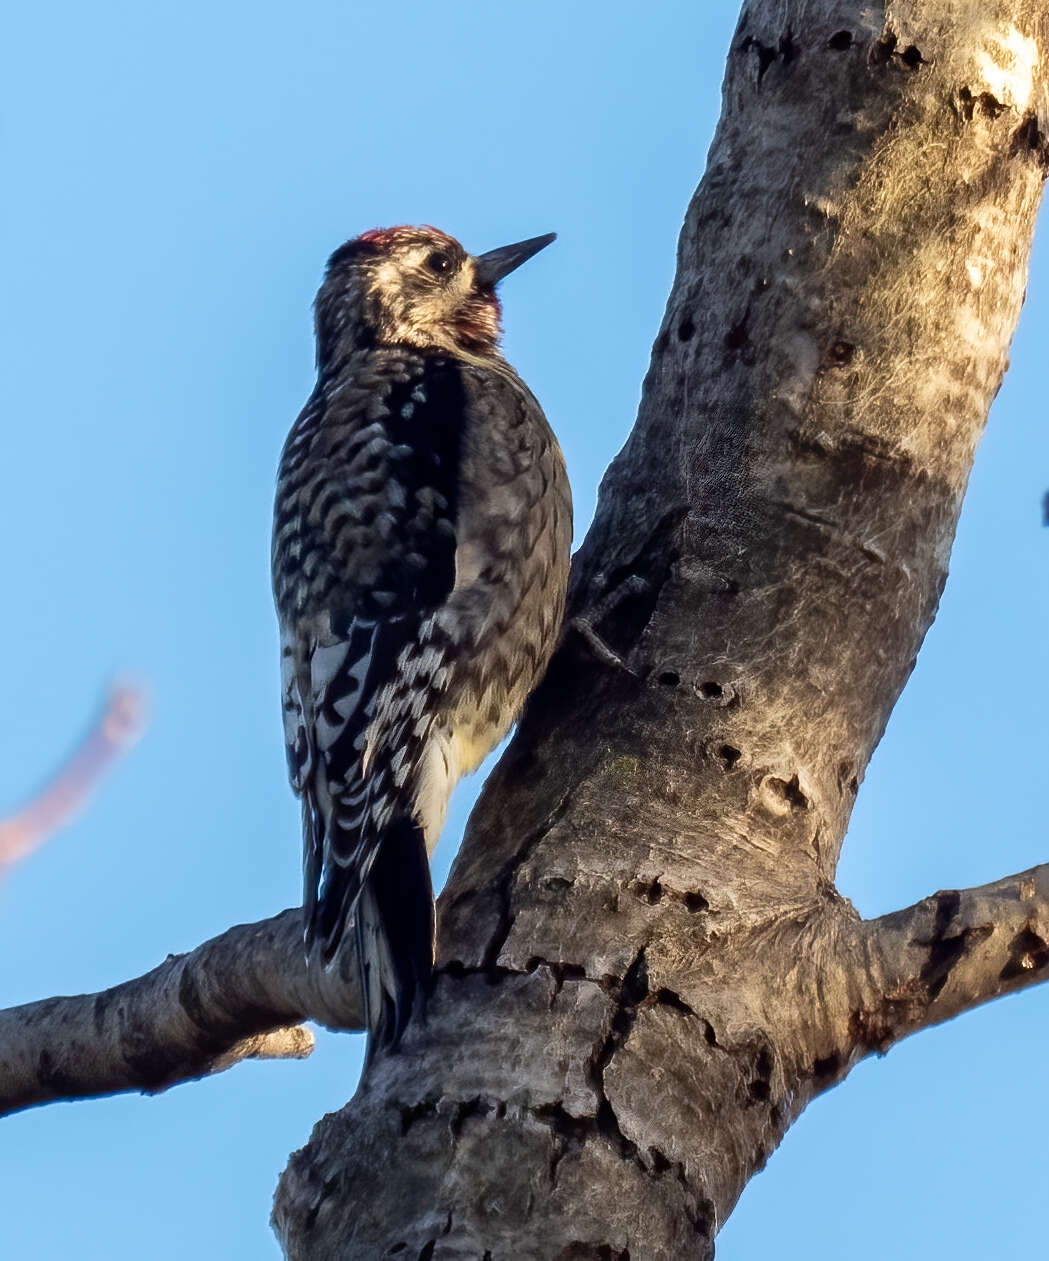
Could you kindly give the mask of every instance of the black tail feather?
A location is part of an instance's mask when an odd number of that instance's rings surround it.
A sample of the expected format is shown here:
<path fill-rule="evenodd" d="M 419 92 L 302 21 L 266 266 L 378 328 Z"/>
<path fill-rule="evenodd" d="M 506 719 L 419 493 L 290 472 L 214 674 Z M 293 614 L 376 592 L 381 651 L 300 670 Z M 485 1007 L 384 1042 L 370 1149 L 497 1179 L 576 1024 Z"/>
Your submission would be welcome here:
<path fill-rule="evenodd" d="M 399 818 L 385 830 L 379 850 L 355 907 L 357 946 L 368 1039 L 365 1067 L 379 1052 L 396 1048 L 412 1015 L 422 1014 L 433 965 L 435 922 L 434 903 L 427 852 L 421 830 L 413 820 Z"/>

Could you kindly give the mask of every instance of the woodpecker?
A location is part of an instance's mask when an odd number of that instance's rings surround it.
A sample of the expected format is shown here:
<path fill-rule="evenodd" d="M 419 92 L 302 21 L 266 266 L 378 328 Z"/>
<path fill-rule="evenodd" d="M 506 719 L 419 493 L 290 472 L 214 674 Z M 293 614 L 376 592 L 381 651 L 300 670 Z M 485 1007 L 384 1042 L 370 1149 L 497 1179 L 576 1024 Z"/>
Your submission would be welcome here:
<path fill-rule="evenodd" d="M 305 939 L 310 967 L 330 964 L 354 920 L 371 1060 L 377 1050 L 396 1047 L 412 1014 L 421 1011 L 433 965 L 434 909 L 429 863 L 455 782 L 478 766 L 509 729 L 552 656 L 564 610 L 572 529 L 571 493 L 559 445 L 536 399 L 500 352 L 501 313 L 496 284 L 555 238 L 552 233 L 471 257 L 455 239 L 431 227 L 398 227 L 367 231 L 332 254 L 315 303 L 317 385 L 287 437 L 279 466 L 272 549 L 273 583 L 281 635 L 283 711 L 290 780 L 302 803 Z"/>

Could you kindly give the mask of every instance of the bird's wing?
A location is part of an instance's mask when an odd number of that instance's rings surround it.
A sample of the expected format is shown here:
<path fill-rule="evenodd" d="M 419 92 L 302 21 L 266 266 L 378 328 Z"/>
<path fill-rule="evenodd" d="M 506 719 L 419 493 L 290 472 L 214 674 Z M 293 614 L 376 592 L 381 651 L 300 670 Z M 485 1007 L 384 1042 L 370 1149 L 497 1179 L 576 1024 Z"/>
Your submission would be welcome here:
<path fill-rule="evenodd" d="M 290 506 L 279 498 L 273 562 L 280 605 L 280 572 L 291 569 L 306 586 L 308 616 L 283 616 L 286 742 L 292 783 L 304 800 L 304 900 L 309 931 L 331 955 L 370 868 L 404 782 L 403 769 L 426 733 L 383 722 L 381 698 L 401 678 L 419 673 L 415 650 L 423 628 L 454 586 L 456 490 L 464 404 L 460 376 L 454 360 L 393 352 L 369 357 L 369 373 L 334 382 L 309 413 L 313 436 L 295 447 L 297 424 L 285 449 L 280 482 Z"/>

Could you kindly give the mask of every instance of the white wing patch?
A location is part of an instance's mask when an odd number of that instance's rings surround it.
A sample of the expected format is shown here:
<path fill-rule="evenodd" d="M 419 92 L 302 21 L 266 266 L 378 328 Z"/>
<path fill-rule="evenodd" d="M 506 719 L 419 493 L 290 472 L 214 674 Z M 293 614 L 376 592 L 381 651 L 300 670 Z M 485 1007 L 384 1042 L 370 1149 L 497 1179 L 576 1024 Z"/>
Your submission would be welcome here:
<path fill-rule="evenodd" d="M 353 637 L 327 645 L 319 645 L 314 648 L 310 661 L 310 673 L 317 747 L 322 751 L 328 751 L 344 730 L 347 723 L 358 710 L 375 643 L 375 623 L 354 622 L 355 629 L 367 627 L 371 631 L 366 640 L 366 652 L 351 663 L 349 659 L 351 646 L 360 647 L 360 639 Z"/>
<path fill-rule="evenodd" d="M 284 630 L 281 636 L 281 671 L 282 703 L 285 743 L 290 779 L 294 792 L 300 796 L 313 771 L 313 747 L 300 688 L 294 638 Z"/>

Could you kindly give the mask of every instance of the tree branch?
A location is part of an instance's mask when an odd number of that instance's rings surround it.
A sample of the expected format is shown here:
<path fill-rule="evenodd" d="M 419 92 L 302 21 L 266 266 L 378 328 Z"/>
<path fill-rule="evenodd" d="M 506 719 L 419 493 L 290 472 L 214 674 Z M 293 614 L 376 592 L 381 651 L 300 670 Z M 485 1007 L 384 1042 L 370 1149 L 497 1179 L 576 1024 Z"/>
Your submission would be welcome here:
<path fill-rule="evenodd" d="M 0 1011 L 0 1115 L 45 1102 L 136 1090 L 154 1094 L 178 1083 L 226 1069 L 244 1058 L 304 1058 L 313 1049 L 310 1031 L 292 1027 L 306 1017 L 335 1030 L 361 1028 L 360 998 L 352 952 L 340 953 L 332 970 L 307 972 L 302 947 L 301 911 L 292 908 L 271 919 L 234 927 L 185 955 L 174 955 L 143 976 L 97 994 L 53 998 Z"/>
<path fill-rule="evenodd" d="M 946 1020 L 994 998 L 1049 979 L 1049 863 L 992 883 L 963 891 L 942 891 L 910 907 L 866 923 L 871 1003 L 852 1015 L 852 1030 L 857 1048 L 883 1053 L 903 1037 Z"/>

